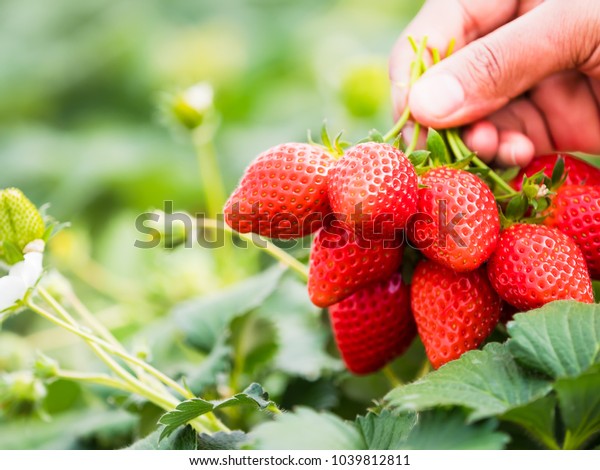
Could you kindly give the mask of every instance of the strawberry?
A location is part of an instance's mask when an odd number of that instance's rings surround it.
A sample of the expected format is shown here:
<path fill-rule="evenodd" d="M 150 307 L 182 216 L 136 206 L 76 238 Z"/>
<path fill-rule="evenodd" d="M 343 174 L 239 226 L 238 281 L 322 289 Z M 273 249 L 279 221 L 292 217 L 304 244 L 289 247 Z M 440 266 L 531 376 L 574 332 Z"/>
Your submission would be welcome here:
<path fill-rule="evenodd" d="M 417 192 L 417 178 L 414 168 L 403 152 L 391 145 L 382 143 L 367 142 L 349 149 L 330 172 L 328 186 L 330 201 L 333 210 L 343 223 L 355 232 L 369 239 L 376 238 L 394 239 L 397 229 L 403 229 L 407 220 L 416 210 Z"/>
<path fill-rule="evenodd" d="M 600 185 L 600 169 L 572 155 L 563 153 L 557 153 L 539 156 L 533 159 L 526 167 L 521 170 L 517 176 L 510 184 L 518 191 L 522 189 L 523 176 L 531 176 L 536 173 L 543 170 L 546 176 L 551 177 L 555 164 L 559 157 L 564 158 L 565 172 L 567 176 L 564 184 L 573 185 L 587 184 L 590 185 Z"/>
<path fill-rule="evenodd" d="M 403 251 L 399 244 L 381 240 L 366 240 L 336 223 L 319 230 L 314 239 L 310 256 L 308 290 L 311 301 L 319 307 L 326 307 L 341 301 L 363 287 L 370 283 L 389 278 L 397 269 L 401 263 Z"/>
<path fill-rule="evenodd" d="M 418 217 L 413 217 L 408 225 L 407 234 L 413 246 L 421 250 L 425 256 L 441 264 L 457 271 L 463 272 L 476 269 L 489 258 L 495 248 L 500 228 L 499 214 L 494 196 L 488 186 L 477 176 L 466 171 L 444 167 L 437 167 L 424 174 L 419 182 L 423 185 L 418 192 Z"/>
<path fill-rule="evenodd" d="M 560 188 L 553 199 L 551 208 L 549 210 L 549 215 L 544 221 L 545 225 L 556 228 L 573 239 L 580 248 L 587 264 L 591 277 L 595 279 L 600 277 L 600 186 L 586 186 L 568 185 Z"/>
<path fill-rule="evenodd" d="M 464 353 L 480 346 L 493 330 L 500 318 L 501 301 L 490 285 L 484 267 L 468 272 L 460 273 L 429 260 L 423 260 L 416 266 L 413 276 L 411 288 L 411 305 L 417 328 L 428 357 L 434 368 L 438 368 L 446 363 L 459 357 Z"/>
<path fill-rule="evenodd" d="M 390 278 L 363 288 L 341 301 L 329 307 L 329 314 L 337 346 L 348 369 L 355 374 L 368 374 L 376 371 L 401 354 L 409 347 L 416 334 L 416 329 L 410 309 L 409 286 L 403 283 L 401 273 L 394 273 Z"/>
<path fill-rule="evenodd" d="M 335 160 L 323 149 L 315 145 L 296 143 L 287 143 L 272 148 L 259 155 L 246 170 L 237 188 L 232 194 L 224 208 L 225 220 L 233 229 L 243 233 L 252 232 L 268 237 L 286 239 L 303 237 L 313 232 L 321 226 L 325 215 L 330 212 L 327 191 L 327 175 Z"/>
<path fill-rule="evenodd" d="M 503 300 L 524 311 L 536 308 L 555 300 L 566 300 L 570 299 L 592 304 L 593 298 L 591 280 L 581 250 L 570 237 L 551 227 L 526 224 L 515 224 L 502 232 L 495 251 L 488 262 L 488 275 L 492 285 Z"/>

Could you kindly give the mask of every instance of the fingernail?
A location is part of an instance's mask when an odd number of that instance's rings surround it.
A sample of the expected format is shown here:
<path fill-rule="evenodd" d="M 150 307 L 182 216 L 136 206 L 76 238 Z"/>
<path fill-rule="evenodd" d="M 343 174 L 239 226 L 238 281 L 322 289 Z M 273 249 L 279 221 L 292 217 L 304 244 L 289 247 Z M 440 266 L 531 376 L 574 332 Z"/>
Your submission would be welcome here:
<path fill-rule="evenodd" d="M 434 74 L 430 76 L 426 75 L 415 83 L 410 93 L 410 103 L 411 111 L 416 113 L 434 118 L 444 118 L 458 111 L 465 101 L 465 97 L 463 89 L 460 83 L 453 75 L 445 74 Z"/>

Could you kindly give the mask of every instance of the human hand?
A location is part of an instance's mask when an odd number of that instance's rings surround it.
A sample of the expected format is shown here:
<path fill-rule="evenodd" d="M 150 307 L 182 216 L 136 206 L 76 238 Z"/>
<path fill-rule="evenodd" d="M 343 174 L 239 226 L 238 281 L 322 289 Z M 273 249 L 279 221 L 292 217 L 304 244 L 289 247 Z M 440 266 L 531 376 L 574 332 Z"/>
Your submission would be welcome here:
<path fill-rule="evenodd" d="M 534 155 L 556 150 L 600 153 L 600 0 L 488 0 L 428 0 L 419 13 L 398 39 L 390 59 L 390 74 L 395 112 L 399 115 L 408 103 L 413 117 L 422 124 L 439 128 L 467 125 L 464 137 L 466 142 L 483 159 L 489 161 L 495 158 L 500 165 L 526 165 Z M 444 52 L 455 38 L 457 52 L 433 66 L 408 90 L 410 66 L 414 53 L 407 39 L 410 35 L 418 41 L 424 36 L 428 37 L 428 47 Z"/>

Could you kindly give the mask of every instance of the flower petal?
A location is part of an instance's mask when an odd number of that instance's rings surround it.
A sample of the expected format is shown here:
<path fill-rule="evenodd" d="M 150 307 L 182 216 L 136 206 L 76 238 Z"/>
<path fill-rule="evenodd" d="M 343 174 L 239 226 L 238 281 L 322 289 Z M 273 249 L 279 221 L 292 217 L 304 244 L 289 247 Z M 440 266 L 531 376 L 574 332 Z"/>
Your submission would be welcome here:
<path fill-rule="evenodd" d="M 25 295 L 28 289 L 28 288 L 22 278 L 8 275 L 0 278 L 0 311 L 6 310 L 14 305 L 16 301 L 21 300 Z"/>
<path fill-rule="evenodd" d="M 12 266 L 9 271 L 9 277 L 18 277 L 23 281 L 27 288 L 33 287 L 43 272 L 42 261 L 44 256 L 40 253 L 32 252 L 24 255 L 24 260 Z"/>

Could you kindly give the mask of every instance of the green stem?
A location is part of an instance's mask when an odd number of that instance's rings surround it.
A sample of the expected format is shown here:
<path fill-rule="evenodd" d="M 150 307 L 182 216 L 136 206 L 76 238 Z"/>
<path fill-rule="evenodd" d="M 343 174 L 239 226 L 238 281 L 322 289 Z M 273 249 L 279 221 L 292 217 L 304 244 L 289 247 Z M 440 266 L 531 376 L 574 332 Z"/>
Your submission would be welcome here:
<path fill-rule="evenodd" d="M 103 339 L 120 349 L 124 353 L 128 353 L 125 349 L 106 327 L 100 322 L 96 318 L 86 306 L 81 302 L 70 285 L 65 294 L 66 300 L 70 303 L 79 316 Z M 139 366 L 135 366 L 135 371 L 138 378 L 146 383 L 148 378 L 143 370 Z M 47 301 L 51 296 L 46 290 L 40 287 L 39 290 L 41 296 Z M 152 385 L 161 387 L 163 392 L 165 391 L 161 382 L 156 382 Z"/>
<path fill-rule="evenodd" d="M 408 121 L 410 117 L 410 110 L 407 105 L 402 114 L 391 129 L 383 136 L 383 140 L 386 142 L 396 137 L 400 133 L 401 129 L 405 126 Z"/>
<path fill-rule="evenodd" d="M 460 147 L 457 143 L 451 130 L 447 130 L 446 135 L 447 141 L 454 156 L 456 160 L 457 161 L 459 161 L 466 157 L 465 156 L 462 151 Z"/>
<path fill-rule="evenodd" d="M 417 372 L 414 379 L 415 381 L 421 378 L 431 371 L 431 365 L 430 361 L 426 358 Z"/>
<path fill-rule="evenodd" d="M 406 154 L 409 155 L 414 151 L 417 145 L 420 132 L 420 124 L 417 122 L 415 122 L 413 131 L 413 135 L 410 143 L 406 150 Z"/>
<path fill-rule="evenodd" d="M 499 187 L 507 193 L 507 195 L 513 196 L 519 193 L 514 189 L 486 164 L 476 156 L 473 156 L 471 161 L 476 167 L 483 169 L 488 170 L 488 175 L 496 184 Z M 447 138 L 450 145 L 454 152 L 457 153 L 457 158 L 466 158 L 474 153 L 464 144 L 456 129 L 452 130 L 450 129 L 446 131 Z M 455 152 L 455 147 L 457 148 Z"/>
<path fill-rule="evenodd" d="M 85 334 L 84 340 L 105 364 L 137 393 L 148 398 L 155 403 L 166 410 L 170 410 L 177 406 L 178 402 L 174 397 L 167 397 L 158 394 L 148 386 L 140 382 L 136 379 L 108 355 L 96 342 L 98 339 L 90 335 Z M 43 317 L 58 324 L 57 322 L 62 322 L 61 326 L 66 329 L 73 332 L 77 331 L 75 327 L 76 323 L 64 308 L 55 302 L 51 303 L 52 307 L 66 322 L 59 319 L 46 310 L 30 301 L 27 305 L 32 310 Z"/>
<path fill-rule="evenodd" d="M 61 369 L 56 372 L 56 378 L 86 383 L 90 383 L 109 387 L 131 393 L 136 393 L 135 390 L 122 380 L 110 376 L 106 374 L 93 374 L 81 373 L 77 371 L 70 371 Z"/>
<path fill-rule="evenodd" d="M 107 366 L 120 378 L 119 383 L 126 385 L 128 391 L 141 395 L 166 411 L 172 411 L 180 402 L 173 396 L 167 392 L 160 392 L 138 380 L 111 358 L 102 347 L 107 349 L 116 355 L 120 355 L 109 343 L 85 332 L 80 331 L 74 319 L 51 295 L 42 289 L 41 295 L 64 321 L 56 317 L 30 300 L 26 303 L 30 309 L 44 318 L 69 331 L 81 337 Z M 209 417 L 208 413 L 189 422 L 198 433 L 227 430 L 226 426 L 213 415 Z M 121 385 L 116 388 L 124 389 Z"/>
<path fill-rule="evenodd" d="M 396 375 L 389 364 L 388 363 L 382 370 L 385 376 L 392 386 L 395 388 L 403 385 L 403 383 Z"/>
<path fill-rule="evenodd" d="M 234 234 L 240 238 L 247 241 L 266 252 L 271 256 L 288 267 L 293 270 L 306 280 L 308 279 L 308 270 L 307 266 L 271 242 L 263 238 L 256 234 L 246 234 L 238 232 L 233 229 L 226 224 L 213 219 L 201 219 L 200 223 L 202 227 L 214 230 L 222 230 L 228 233 Z M 260 243 L 255 240 L 255 237 L 259 237 Z"/>
<path fill-rule="evenodd" d="M 472 158 L 472 162 L 478 167 L 482 169 L 485 169 L 489 170 L 488 176 L 502 189 L 509 195 L 513 196 L 519 193 L 515 190 L 495 172 L 487 165 L 476 156 Z"/>
<path fill-rule="evenodd" d="M 39 288 L 39 295 L 68 323 L 65 323 L 29 301 L 28 306 L 38 313 L 56 324 L 81 337 L 88 343 L 100 358 L 126 382 L 144 392 L 142 394 L 148 397 L 153 396 L 157 404 L 162 400 L 162 407 L 168 411 L 178 405 L 177 399 L 163 389 L 158 393 L 150 386 L 136 379 L 111 358 L 106 353 L 101 347 L 124 360 L 138 367 L 152 376 L 161 383 L 170 387 L 187 399 L 195 398 L 195 395 L 164 374 L 142 360 L 128 354 L 122 345 L 113 337 L 116 345 L 79 330 L 75 321 L 65 309 L 45 289 Z M 201 421 L 206 421 L 210 423 L 212 428 L 221 431 L 230 431 L 212 412 L 198 418 Z"/>
<path fill-rule="evenodd" d="M 215 217 L 222 209 L 225 199 L 225 191 L 218 163 L 217 154 L 213 142 L 214 133 L 215 131 L 214 126 L 200 126 L 192 132 L 192 138 L 196 152 L 199 166 L 201 183 L 204 193 L 208 211 L 210 217 Z"/>
<path fill-rule="evenodd" d="M 415 51 L 415 58 L 411 65 L 411 72 L 408 89 L 410 89 L 423 72 L 424 68 L 424 63 L 422 58 L 427 42 L 427 37 L 425 36 Z M 394 138 L 399 134 L 401 130 L 406 124 L 410 118 L 410 110 L 407 104 L 402 114 L 391 129 L 383 137 L 384 141 L 386 142 Z M 413 38 L 409 36 L 412 46 L 416 45 Z M 417 123 L 415 127 L 419 124 Z"/>

